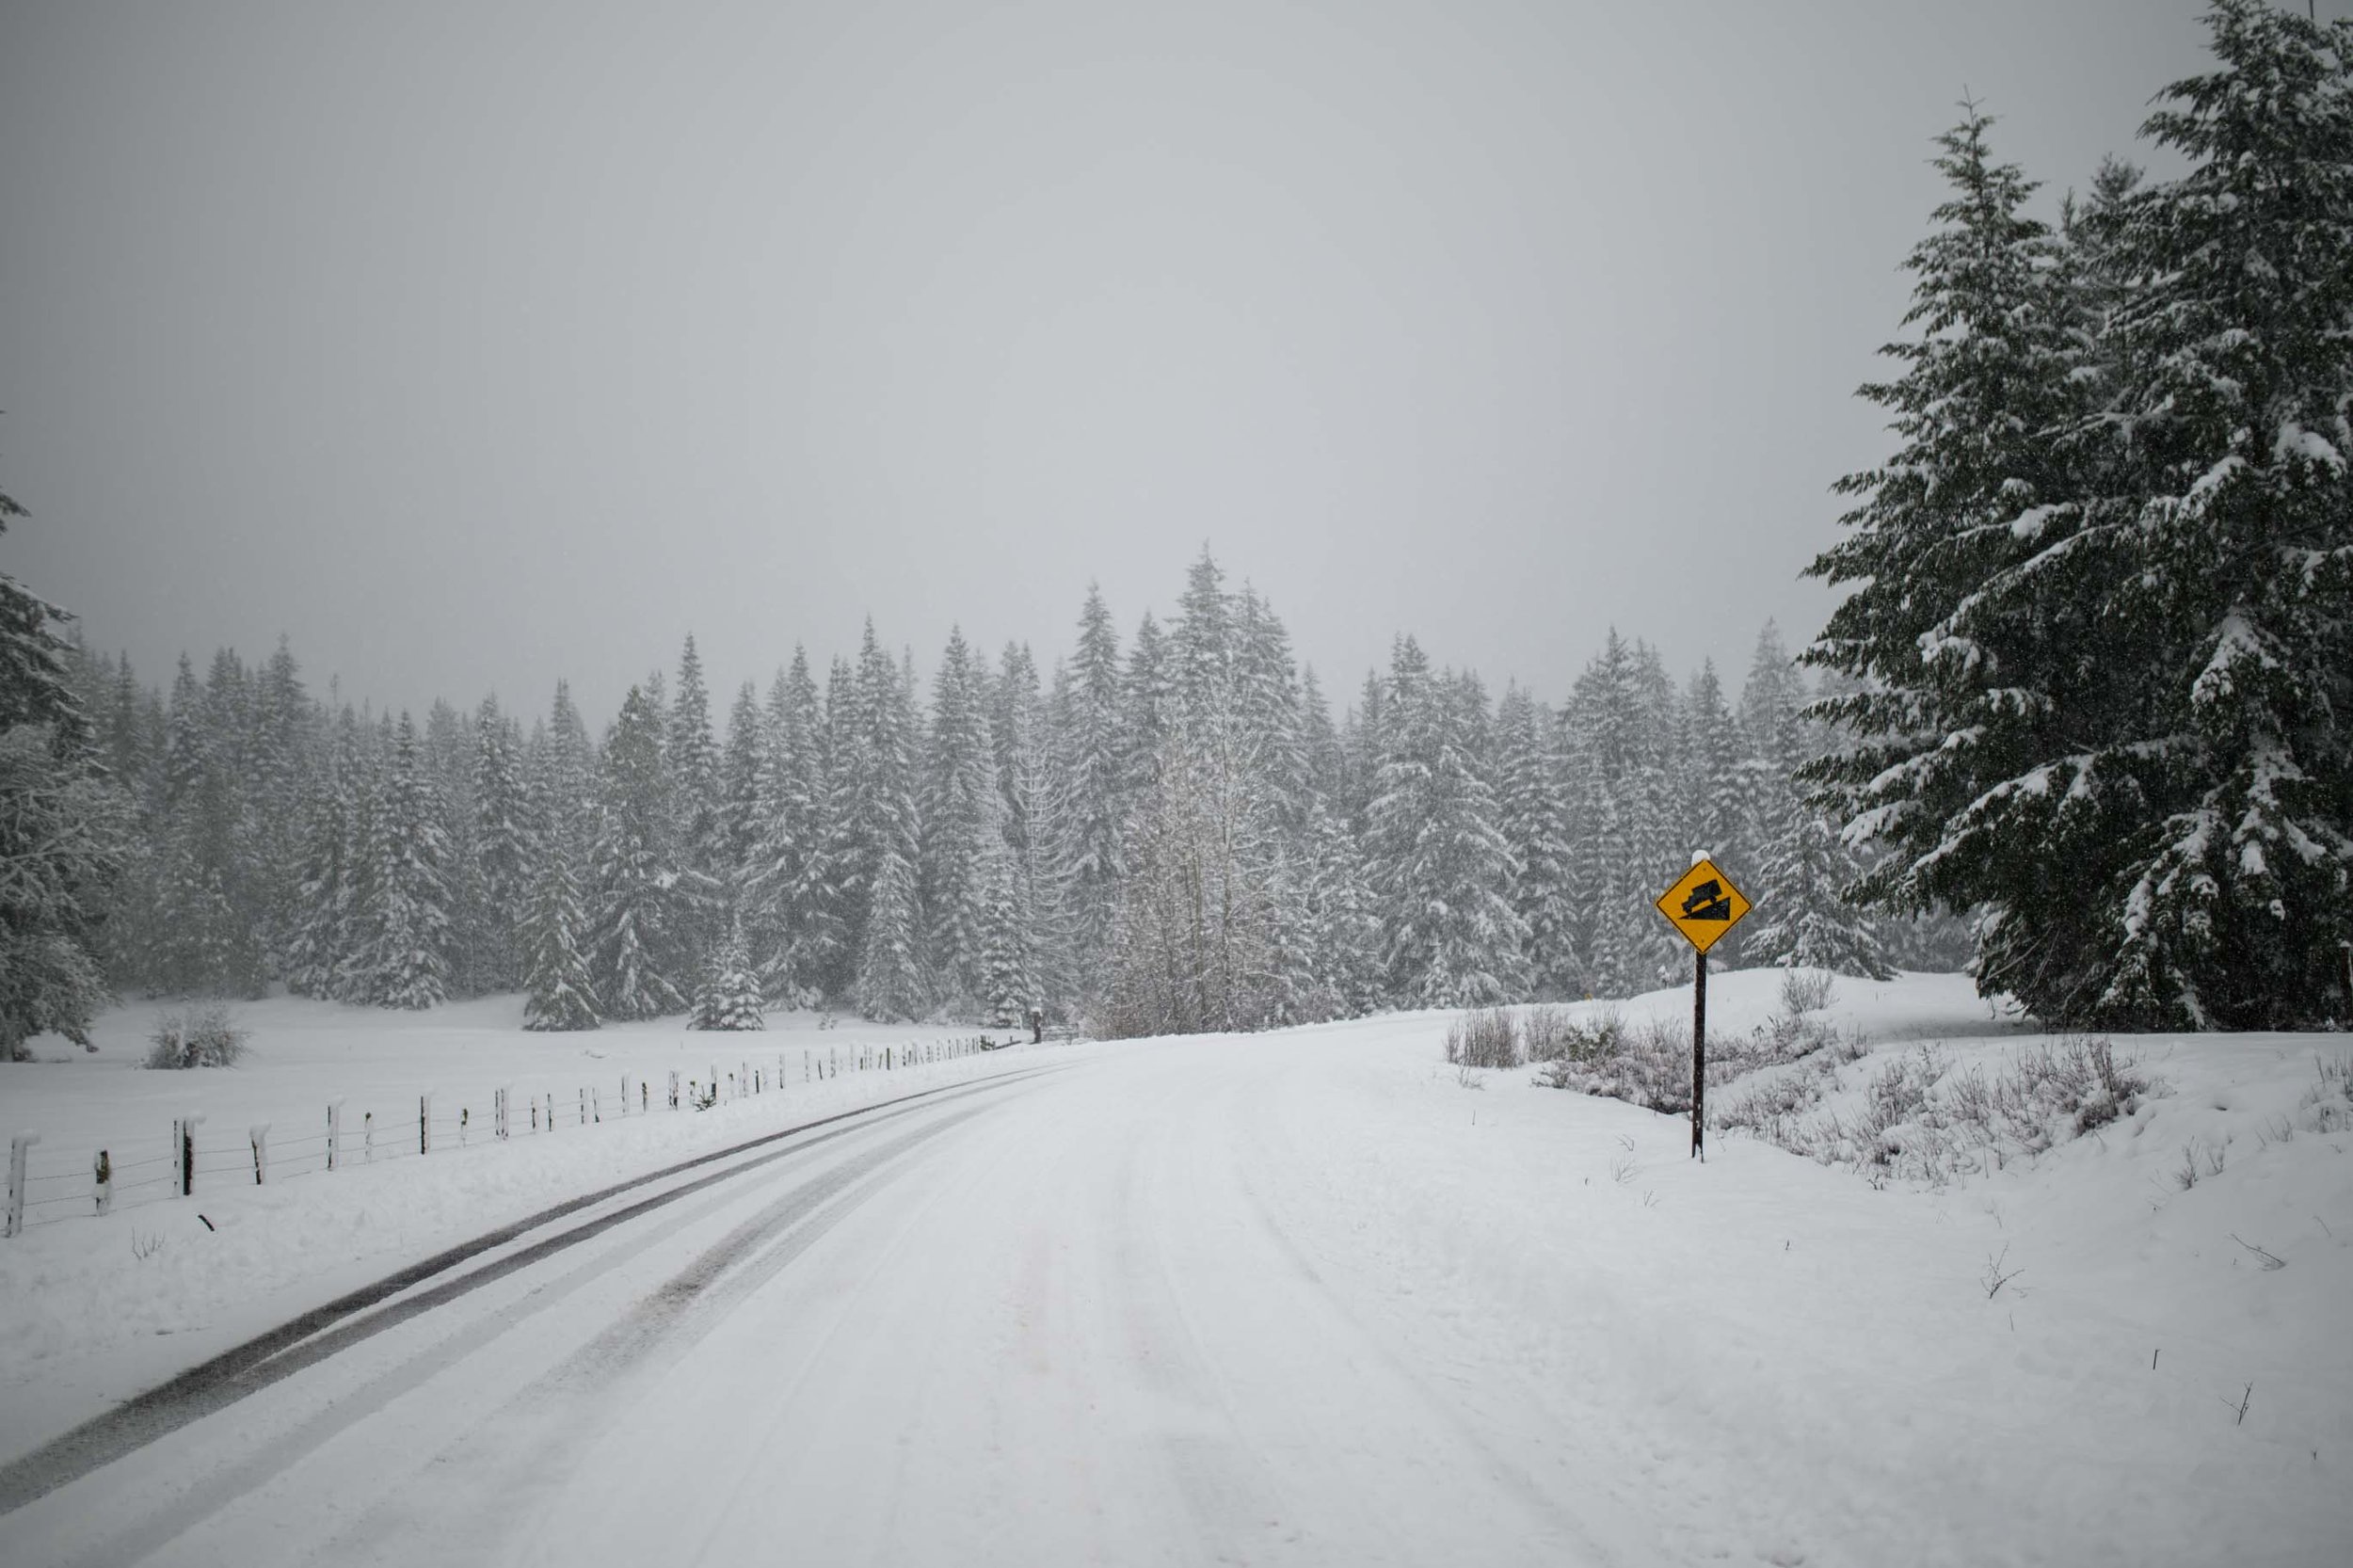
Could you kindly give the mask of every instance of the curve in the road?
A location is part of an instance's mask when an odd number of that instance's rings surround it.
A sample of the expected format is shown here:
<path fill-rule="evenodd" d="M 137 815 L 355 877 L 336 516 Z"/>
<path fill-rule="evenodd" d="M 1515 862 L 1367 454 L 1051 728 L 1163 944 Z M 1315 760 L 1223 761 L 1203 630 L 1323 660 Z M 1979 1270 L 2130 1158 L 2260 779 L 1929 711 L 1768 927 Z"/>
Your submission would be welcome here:
<path fill-rule="evenodd" d="M 338 1298 L 223 1352 L 0 1466 L 0 1516 L 385 1329 L 619 1224 L 808 1147 L 945 1101 L 1065 1069 L 1056 1066 L 997 1074 L 976 1081 L 935 1087 L 761 1135 L 574 1198 L 479 1236 Z M 355 1322 L 347 1320 L 536 1229 L 643 1187 L 793 1139 L 790 1146 L 672 1188 L 546 1239 Z M 810 1131 L 855 1121 L 856 1125 L 809 1139 Z"/>

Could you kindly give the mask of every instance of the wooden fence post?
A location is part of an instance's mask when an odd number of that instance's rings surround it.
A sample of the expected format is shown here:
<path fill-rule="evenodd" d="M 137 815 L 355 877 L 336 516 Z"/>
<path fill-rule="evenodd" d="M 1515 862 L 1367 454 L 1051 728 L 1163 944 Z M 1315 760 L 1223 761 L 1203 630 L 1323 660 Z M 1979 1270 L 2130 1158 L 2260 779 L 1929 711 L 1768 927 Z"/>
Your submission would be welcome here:
<path fill-rule="evenodd" d="M 420 1155 L 429 1152 L 429 1110 L 431 1096 L 429 1092 L 420 1096 L 419 1129 Z"/>
<path fill-rule="evenodd" d="M 12 1136 L 10 1144 L 5 1218 L 0 1224 L 0 1234 L 12 1239 L 24 1232 L 27 1185 L 26 1167 L 29 1148 L 40 1142 L 40 1134 L 25 1133 Z"/>
<path fill-rule="evenodd" d="M 178 1125 L 181 1138 L 180 1158 L 183 1196 L 192 1195 L 195 1153 L 194 1144 L 194 1131 L 206 1118 L 201 1114 L 183 1116 Z"/>
<path fill-rule="evenodd" d="M 330 1172 L 338 1167 L 344 1100 L 339 1098 L 330 1102 L 327 1109 L 327 1167 Z"/>
<path fill-rule="evenodd" d="M 248 1137 L 253 1155 L 256 1185 L 264 1185 L 265 1181 L 266 1160 L 266 1138 L 270 1124 L 263 1123 L 248 1128 Z"/>
<path fill-rule="evenodd" d="M 113 1175 L 109 1151 L 102 1148 L 98 1153 L 94 1164 L 95 1213 L 102 1216 L 110 1213 L 113 1200 Z"/>
<path fill-rule="evenodd" d="M 671 1069 L 668 1074 L 668 1107 L 673 1110 L 678 1109 L 680 1104 L 680 1078 L 677 1069 Z"/>
<path fill-rule="evenodd" d="M 363 1113 L 363 1162 L 372 1163 L 374 1136 L 373 1114 L 372 1110 Z"/>

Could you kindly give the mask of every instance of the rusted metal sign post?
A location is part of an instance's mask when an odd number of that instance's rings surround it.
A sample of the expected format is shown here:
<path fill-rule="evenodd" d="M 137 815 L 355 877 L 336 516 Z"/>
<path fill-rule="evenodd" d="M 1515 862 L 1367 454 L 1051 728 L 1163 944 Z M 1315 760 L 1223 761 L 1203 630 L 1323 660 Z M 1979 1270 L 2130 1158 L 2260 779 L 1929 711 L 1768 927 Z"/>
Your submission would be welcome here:
<path fill-rule="evenodd" d="M 1695 950 L 1691 1110 L 1691 1156 L 1705 1160 L 1704 1136 L 1705 1003 L 1708 951 L 1751 909 L 1750 902 L 1704 852 L 1694 856 L 1692 867 L 1656 901 L 1657 907 Z"/>

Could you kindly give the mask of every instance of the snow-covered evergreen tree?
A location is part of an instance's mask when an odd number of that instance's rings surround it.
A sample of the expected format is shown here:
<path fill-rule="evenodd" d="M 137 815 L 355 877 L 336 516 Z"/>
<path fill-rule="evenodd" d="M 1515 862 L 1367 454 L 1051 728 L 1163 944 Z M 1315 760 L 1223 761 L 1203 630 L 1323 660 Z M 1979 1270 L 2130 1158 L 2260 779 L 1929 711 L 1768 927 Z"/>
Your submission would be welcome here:
<path fill-rule="evenodd" d="M 448 999 L 448 882 L 443 836 L 431 781 L 426 775 L 415 726 L 405 712 L 396 730 L 378 822 L 377 870 L 368 911 L 370 1000 L 382 1007 L 427 1009 Z"/>
<path fill-rule="evenodd" d="M 1518 868 L 1511 882 L 1511 904 L 1527 929 L 1526 954 L 1529 984 L 1537 995 L 1574 997 L 1581 977 L 1573 908 L 1562 766 L 1552 744 L 1556 727 L 1525 689 L 1510 685 L 1497 710 L 1496 760 L 1497 824 Z"/>
<path fill-rule="evenodd" d="M 1124 764 L 1123 683 L 1117 633 L 1098 588 L 1091 583 L 1081 616 L 1064 710 L 1058 716 L 1063 777 L 1066 780 L 1070 859 L 1074 984 L 1090 996 L 1098 994 L 1105 981 L 1105 953 L 1118 895 L 1120 831 L 1126 809 L 1128 771 Z"/>
<path fill-rule="evenodd" d="M 819 997 L 849 944 L 839 922 L 835 892 L 836 830 L 824 760 L 825 720 L 804 650 L 796 647 L 792 665 L 771 687 L 767 717 L 768 744 L 761 757 L 755 788 L 757 834 L 746 871 L 744 902 L 748 933 L 767 997 L 795 1006 Z"/>
<path fill-rule="evenodd" d="M 1817 769 L 1857 831 L 1890 848 L 1860 891 L 1897 909 L 1983 904 L 1977 982 L 2058 1022 L 2115 1026 L 2279 1027 L 2345 1013 L 2340 944 L 2353 930 L 2344 891 L 2353 874 L 2353 748 L 2341 717 L 2353 698 L 2353 488 L 2348 488 L 2353 224 L 2353 30 L 2249 0 L 2217 0 L 2208 14 L 2218 69 L 2174 85 L 2143 132 L 2189 165 L 2180 179 L 2115 190 L 2077 225 L 2074 254 L 2019 211 L 2029 184 L 1985 152 L 1981 115 L 1948 135 L 1943 167 L 1955 190 L 1912 263 L 1920 341 L 1897 346 L 1906 376 L 1863 394 L 1895 410 L 1903 447 L 1884 467 L 1849 478 L 1853 533 L 1813 569 L 1860 587 L 1834 615 L 1814 656 L 1857 680 L 1829 706 L 1862 744 Z"/>
<path fill-rule="evenodd" d="M 853 995 L 857 1011 L 876 1019 L 896 1020 L 920 1017 L 929 1011 L 932 988 L 926 961 L 920 878 L 921 821 L 916 795 L 917 727 L 906 678 L 878 643 L 870 621 L 866 629 L 851 702 L 846 808 L 852 822 L 856 882 L 863 893 Z"/>
<path fill-rule="evenodd" d="M 110 998 L 96 940 L 120 867 L 126 808 L 104 784 L 92 727 L 66 670 L 68 613 L 35 595 L 11 576 L 0 572 L 0 1061 L 18 1060 L 31 1035 L 53 1030 L 87 1046 L 89 1019 Z M 0 492 L 0 535 L 24 509 Z"/>
<path fill-rule="evenodd" d="M 577 1032 L 599 1028 L 600 1019 L 584 950 L 589 931 L 579 882 L 572 869 L 567 839 L 559 837 L 550 840 L 537 859 L 530 920 L 522 934 L 526 1000 L 524 1029 L 542 1032 Z"/>
<path fill-rule="evenodd" d="M 486 696 L 475 714 L 471 862 L 481 903 L 481 918 L 469 937 L 471 988 L 479 991 L 510 991 L 521 983 L 520 932 L 529 920 L 531 844 L 529 805 L 517 754 L 514 726 L 500 711 L 495 699 Z"/>
<path fill-rule="evenodd" d="M 730 872 L 719 755 L 711 722 L 708 693 L 696 643 L 690 633 L 681 653 L 676 699 L 667 707 L 662 783 L 667 808 L 671 869 L 677 879 L 672 891 L 672 962 L 680 978 L 702 972 L 709 950 L 724 939 L 728 917 L 727 893 Z"/>
<path fill-rule="evenodd" d="M 921 860 L 923 903 L 930 919 L 928 952 L 933 972 L 945 996 L 969 1004 L 983 996 L 983 932 L 987 920 L 984 863 L 1003 851 L 1003 810 L 989 725 L 985 675 L 958 631 L 952 629 L 935 685 L 934 712 L 924 780 Z"/>
<path fill-rule="evenodd" d="M 1384 919 L 1384 958 L 1392 993 L 1408 1005 L 1427 1007 L 1483 1006 L 1513 1000 L 1526 986 L 1521 956 L 1528 928 L 1507 899 L 1516 864 L 1498 826 L 1495 793 L 1476 744 L 1485 701 L 1474 679 L 1433 673 L 1415 638 L 1401 637 L 1393 652 L 1378 794 L 1369 807 L 1369 861 Z"/>
<path fill-rule="evenodd" d="M 653 702 L 639 686 L 630 689 L 606 746 L 594 854 L 595 908 L 591 966 L 600 1015 L 613 1019 L 640 1019 L 683 1009 L 685 1003 L 673 976 L 678 973 L 679 875 L 671 862 L 661 732 Z"/>
<path fill-rule="evenodd" d="M 741 923 L 733 923 L 706 964 L 703 981 L 697 991 L 689 1027 L 696 1031 L 764 1031 L 763 1000 L 759 978 L 752 968 Z"/>

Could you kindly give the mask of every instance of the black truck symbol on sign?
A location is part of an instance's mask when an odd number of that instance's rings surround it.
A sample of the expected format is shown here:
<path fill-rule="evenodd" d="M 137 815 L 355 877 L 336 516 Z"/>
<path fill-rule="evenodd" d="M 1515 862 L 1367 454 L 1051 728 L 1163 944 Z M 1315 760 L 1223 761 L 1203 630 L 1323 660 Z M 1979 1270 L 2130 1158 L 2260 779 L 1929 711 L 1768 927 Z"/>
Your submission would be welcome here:
<path fill-rule="evenodd" d="M 1680 905 L 1682 918 L 1689 920 L 1727 921 L 1731 920 L 1731 902 L 1719 880 L 1710 879 L 1700 884 L 1688 893 Z"/>

